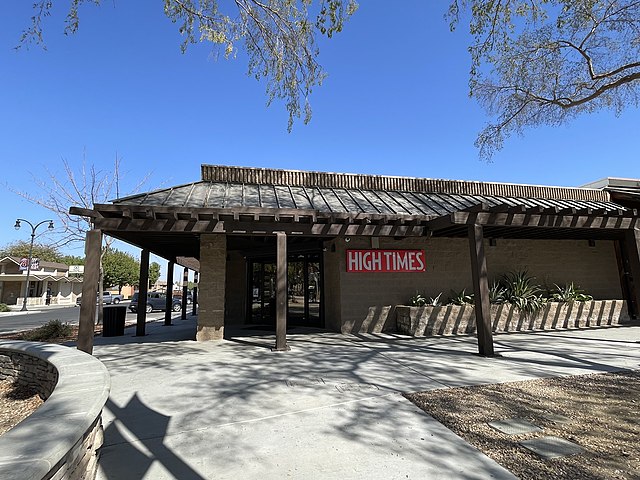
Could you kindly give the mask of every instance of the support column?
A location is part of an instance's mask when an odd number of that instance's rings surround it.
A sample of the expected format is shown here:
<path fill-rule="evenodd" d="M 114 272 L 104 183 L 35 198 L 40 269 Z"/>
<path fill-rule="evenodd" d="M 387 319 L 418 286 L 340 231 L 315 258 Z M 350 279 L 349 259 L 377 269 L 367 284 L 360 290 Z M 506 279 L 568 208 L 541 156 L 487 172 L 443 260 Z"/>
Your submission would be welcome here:
<path fill-rule="evenodd" d="M 137 313 L 136 336 L 144 336 L 146 328 L 146 313 L 148 289 L 149 277 L 149 250 L 143 249 L 141 253 L 138 301 L 137 308 Z"/>
<path fill-rule="evenodd" d="M 188 268 L 184 266 L 183 277 L 183 282 L 181 304 L 181 319 L 186 321 L 187 304 L 188 282 Z"/>
<path fill-rule="evenodd" d="M 196 339 L 197 341 L 218 340 L 223 339 L 224 332 L 226 266 L 226 236 L 222 234 L 202 234 L 200 240 L 200 300 Z"/>
<path fill-rule="evenodd" d="M 192 316 L 198 315 L 197 314 L 197 305 L 198 297 L 197 299 L 198 291 L 198 278 L 199 274 L 198 271 L 194 271 L 194 284 L 192 302 Z"/>
<path fill-rule="evenodd" d="M 271 350 L 278 351 L 284 351 L 289 350 L 286 337 L 287 321 L 287 238 L 285 233 L 281 232 L 276 232 L 277 249 L 276 272 L 276 346 Z"/>
<path fill-rule="evenodd" d="M 174 265 L 174 261 L 169 261 L 167 268 L 167 281 L 166 298 L 165 311 L 164 326 L 172 326 L 172 315 L 173 287 Z"/>
<path fill-rule="evenodd" d="M 93 229 L 86 233 L 85 252 L 85 268 L 82 287 L 82 300 L 80 308 L 78 338 L 77 349 L 92 355 L 94 333 L 94 329 L 96 310 L 96 304 L 95 300 L 98 293 L 98 287 L 102 239 L 102 231 Z"/>
<path fill-rule="evenodd" d="M 485 356 L 494 356 L 494 349 L 492 335 L 491 315 L 489 295 L 488 278 L 483 239 L 483 227 L 480 225 L 470 225 L 468 228 L 468 233 L 470 248 L 473 286 L 474 292 L 475 312 L 479 354 Z"/>
<path fill-rule="evenodd" d="M 626 232 L 623 244 L 625 268 L 625 273 L 627 280 L 629 298 L 626 299 L 628 303 L 628 310 L 633 319 L 640 319 L 640 230 L 635 229 Z"/>

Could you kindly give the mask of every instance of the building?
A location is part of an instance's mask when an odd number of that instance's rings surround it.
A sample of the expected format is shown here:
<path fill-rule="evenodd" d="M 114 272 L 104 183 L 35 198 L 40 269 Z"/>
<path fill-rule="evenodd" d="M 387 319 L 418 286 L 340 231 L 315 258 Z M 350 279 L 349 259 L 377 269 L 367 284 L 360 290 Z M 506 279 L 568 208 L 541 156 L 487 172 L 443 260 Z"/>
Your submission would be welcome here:
<path fill-rule="evenodd" d="M 27 305 L 45 305 L 49 296 L 49 304 L 73 305 L 82 288 L 82 278 L 69 275 L 69 266 L 60 263 L 43 261 L 32 262 L 32 268 L 29 277 L 29 289 L 27 301 Z M 5 257 L 0 260 L 0 302 L 9 305 L 21 305 L 23 302 L 27 278 L 27 271 L 21 265 L 21 259 L 12 257 Z"/>
<path fill-rule="evenodd" d="M 90 217 L 96 230 L 86 252 L 95 252 L 99 231 L 143 248 L 141 275 L 150 251 L 168 260 L 171 268 L 180 256 L 195 259 L 200 274 L 197 340 L 222 339 L 226 325 L 277 325 L 277 349 L 286 349 L 286 324 L 314 326 L 347 333 L 379 332 L 393 327 L 393 309 L 418 291 L 430 296 L 463 288 L 475 294 L 480 353 L 493 353 L 487 282 L 503 273 L 524 268 L 543 284 L 574 282 L 599 299 L 626 299 L 630 314 L 637 319 L 640 302 L 640 272 L 639 188 L 626 186 L 620 193 L 610 183 L 588 188 L 558 187 L 264 169 L 202 165 L 200 181 L 119 199 L 108 205 L 94 205 L 93 209 L 72 208 L 72 213 Z"/>

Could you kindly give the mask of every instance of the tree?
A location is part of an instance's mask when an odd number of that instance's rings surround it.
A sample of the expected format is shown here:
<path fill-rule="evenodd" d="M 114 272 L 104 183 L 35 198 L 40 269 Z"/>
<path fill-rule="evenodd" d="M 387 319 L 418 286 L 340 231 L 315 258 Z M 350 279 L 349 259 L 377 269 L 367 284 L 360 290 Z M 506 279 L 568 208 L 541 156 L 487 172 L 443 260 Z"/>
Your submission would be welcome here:
<path fill-rule="evenodd" d="M 629 105 L 638 106 L 640 78 L 640 3 L 636 0 L 454 0 L 449 10 L 455 27 L 463 10 L 471 10 L 470 30 L 475 42 L 470 48 L 472 63 L 469 92 L 496 120 L 481 131 L 476 141 L 481 157 L 488 159 L 502 147 L 504 139 L 513 133 L 522 133 L 525 128 L 543 125 L 559 125 L 580 114 L 611 108 L 618 114 Z"/>
<path fill-rule="evenodd" d="M 64 256 L 62 255 L 57 247 L 34 242 L 32 253 L 32 258 L 37 258 L 42 261 L 55 262 L 63 263 Z M 30 241 L 16 241 L 0 249 L 0 258 L 3 257 L 9 256 L 17 258 L 25 258 L 29 256 Z"/>
<path fill-rule="evenodd" d="M 158 280 L 160 277 L 160 265 L 156 262 L 152 262 L 149 266 L 149 278 L 148 276 L 149 286 L 150 286 L 154 285 Z"/>
<path fill-rule="evenodd" d="M 131 254 L 111 248 L 107 248 L 102 258 L 103 276 L 104 285 L 108 287 L 118 287 L 120 293 L 124 285 L 134 285 L 138 283 L 139 279 L 139 263 Z"/>
<path fill-rule="evenodd" d="M 305 124 L 311 119 L 311 110 L 308 98 L 314 86 L 321 84 L 325 74 L 317 60 L 316 34 L 320 34 L 331 38 L 333 34 L 342 30 L 344 21 L 355 12 L 358 6 L 355 0 L 272 0 L 265 2 L 258 0 L 235 0 L 231 2 L 220 2 L 213 0 L 162 0 L 158 5 L 164 4 L 164 12 L 170 21 L 179 25 L 178 29 L 184 39 L 181 48 L 184 54 L 189 44 L 208 42 L 228 58 L 236 55 L 240 43 L 248 55 L 248 74 L 259 80 L 265 78 L 269 105 L 275 98 L 284 100 L 289 116 L 288 129 L 292 128 L 294 118 L 300 118 L 303 110 Z M 43 45 L 43 21 L 51 12 L 54 3 L 50 0 L 35 0 L 31 25 L 23 32 L 20 45 L 34 43 Z M 66 0 L 69 6 L 66 21 L 65 34 L 75 33 L 79 27 L 79 8 L 88 3 L 99 4 L 101 0 Z M 223 8 L 220 3 L 230 4 Z"/>
<path fill-rule="evenodd" d="M 612 109 L 618 114 L 629 105 L 638 105 L 640 77 L 640 2 L 636 0 L 450 0 L 449 17 L 452 30 L 465 19 L 474 40 L 471 46 L 470 94 L 496 119 L 480 132 L 476 141 L 481 158 L 489 160 L 508 136 L 534 126 L 563 124 L 578 115 L 604 109 Z M 342 30 L 344 23 L 357 9 L 356 0 L 272 0 L 265 2 L 254 0 L 234 0 L 225 11 L 214 0 L 163 0 L 166 16 L 178 25 L 184 38 L 183 49 L 199 40 L 218 45 L 227 57 L 234 56 L 240 43 L 249 56 L 249 74 L 266 80 L 268 101 L 278 98 L 284 99 L 289 113 L 289 130 L 304 109 L 304 122 L 308 122 L 311 114 L 308 99 L 313 87 L 321 84 L 325 74 L 317 62 L 318 51 L 315 40 L 318 34 L 329 37 Z M 42 21 L 51 11 L 52 0 L 35 1 L 31 26 L 23 34 L 21 44 L 42 43 Z M 99 0 L 67 0 L 69 7 L 66 23 L 66 33 L 75 33 L 79 24 L 78 8 L 86 3 L 99 3 Z"/>
<path fill-rule="evenodd" d="M 7 184 L 7 188 L 32 203 L 54 212 L 63 228 L 54 230 L 58 237 L 58 241 L 54 243 L 55 248 L 79 242 L 84 243 L 87 231 L 92 228 L 90 218 L 71 215 L 69 211 L 71 206 L 77 206 L 92 210 L 95 203 L 105 203 L 111 198 L 119 196 L 120 159 L 116 155 L 113 171 L 97 169 L 95 165 L 87 165 L 85 158 L 77 171 L 63 158 L 64 175 L 59 175 L 45 167 L 46 179 L 41 173 L 37 175 L 31 174 L 38 193 L 34 194 L 24 191 L 16 190 Z M 103 315 L 103 276 L 102 259 L 113 242 L 113 238 L 104 236 L 105 247 L 103 247 L 100 262 L 98 323 L 101 323 Z M 132 189 L 137 190 L 147 181 L 146 177 Z"/>

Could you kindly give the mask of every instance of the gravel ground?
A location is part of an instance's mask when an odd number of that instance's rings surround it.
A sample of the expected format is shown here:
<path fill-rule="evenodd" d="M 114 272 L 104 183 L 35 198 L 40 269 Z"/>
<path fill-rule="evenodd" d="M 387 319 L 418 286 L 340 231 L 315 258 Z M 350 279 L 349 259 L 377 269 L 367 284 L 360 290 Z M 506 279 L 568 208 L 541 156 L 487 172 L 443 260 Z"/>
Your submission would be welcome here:
<path fill-rule="evenodd" d="M 32 389 L 20 386 L 14 386 L 12 381 L 4 380 L 0 382 L 0 436 L 12 428 L 36 410 L 43 402 L 37 393 Z"/>
<path fill-rule="evenodd" d="M 586 375 L 438 390 L 404 395 L 411 401 L 470 443 L 522 479 L 640 479 L 640 371 Z M 556 436 L 580 445 L 585 451 L 577 455 L 545 460 L 518 444 L 522 440 L 544 436 Z M 487 422 L 519 417 L 541 427 L 544 431 L 517 435 L 507 435 L 489 426 Z M 554 415 L 562 415 L 567 419 L 549 418 Z"/>

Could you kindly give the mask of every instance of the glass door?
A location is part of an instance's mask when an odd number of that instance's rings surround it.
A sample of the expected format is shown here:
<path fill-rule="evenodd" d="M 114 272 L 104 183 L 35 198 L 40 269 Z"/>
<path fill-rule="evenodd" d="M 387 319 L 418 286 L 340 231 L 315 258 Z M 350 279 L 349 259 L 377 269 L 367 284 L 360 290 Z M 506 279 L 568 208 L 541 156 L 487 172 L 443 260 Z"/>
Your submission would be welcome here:
<path fill-rule="evenodd" d="M 322 301 L 322 267 L 320 254 L 310 254 L 306 253 L 289 255 L 287 262 L 287 314 L 288 324 L 296 326 L 312 326 L 321 327 L 323 322 Z M 276 309 L 276 263 L 270 258 L 250 261 L 251 282 L 249 293 L 251 300 L 248 315 L 249 323 L 275 325 Z"/>

